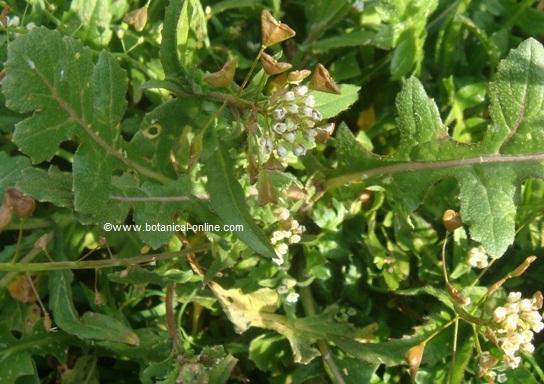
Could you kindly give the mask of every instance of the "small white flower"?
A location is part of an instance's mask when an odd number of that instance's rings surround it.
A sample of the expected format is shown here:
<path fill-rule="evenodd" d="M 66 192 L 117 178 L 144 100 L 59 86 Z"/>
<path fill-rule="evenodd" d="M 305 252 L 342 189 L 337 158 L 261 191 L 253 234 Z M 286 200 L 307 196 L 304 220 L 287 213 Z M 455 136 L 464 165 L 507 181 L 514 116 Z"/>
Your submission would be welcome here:
<path fill-rule="evenodd" d="M 279 241 L 283 240 L 285 238 L 285 234 L 284 231 L 274 231 L 272 234 L 272 239 L 276 241 L 276 242 Z"/>
<path fill-rule="evenodd" d="M 20 21 L 19 17 L 15 15 L 16 16 L 10 17 L 12 18 L 8 17 L 7 27 L 14 27 L 19 26 Z"/>
<path fill-rule="evenodd" d="M 527 344 L 522 344 L 520 350 L 524 352 L 531 353 L 533 353 L 535 349 L 534 345 L 531 343 L 525 343 Z"/>
<path fill-rule="evenodd" d="M 280 121 L 283 120 L 286 114 L 286 112 L 285 108 L 281 107 L 276 109 L 273 112 L 273 116 L 276 121 Z"/>
<path fill-rule="evenodd" d="M 322 116 L 320 112 L 316 110 L 314 110 L 312 115 L 312 119 L 316 121 L 318 121 L 322 120 Z"/>
<path fill-rule="evenodd" d="M 284 123 L 277 123 L 273 125 L 273 130 L 279 134 L 280 134 L 284 133 L 287 129 L 287 125 Z"/>
<path fill-rule="evenodd" d="M 501 344 L 501 348 L 505 354 L 506 355 L 510 357 L 510 356 L 514 356 L 518 350 L 518 345 L 516 345 L 512 343 L 508 340 L 506 340 Z"/>
<path fill-rule="evenodd" d="M 285 140 L 289 142 L 289 143 L 293 143 L 295 141 L 296 137 L 296 136 L 293 132 L 289 132 L 284 135 Z"/>
<path fill-rule="evenodd" d="M 297 86 L 294 90 L 295 94 L 298 96 L 302 96 L 306 95 L 308 91 L 308 87 L 304 85 L 300 86 Z"/>
<path fill-rule="evenodd" d="M 497 322 L 501 322 L 506 318 L 507 312 L 505 308 L 500 306 L 496 308 L 493 314 L 494 320 Z"/>
<path fill-rule="evenodd" d="M 279 256 L 283 256 L 287 254 L 289 249 L 287 244 L 283 243 L 279 244 L 278 244 L 275 249 L 277 255 Z"/>
<path fill-rule="evenodd" d="M 306 106 L 311 107 L 313 108 L 315 105 L 315 99 L 313 95 L 310 95 L 306 97 L 305 102 L 304 102 Z"/>
<path fill-rule="evenodd" d="M 292 120 L 288 118 L 285 121 L 285 122 L 287 126 L 287 130 L 290 131 L 295 130 L 297 126 L 295 122 Z"/>
<path fill-rule="evenodd" d="M 286 300 L 288 303 L 292 303 L 293 304 L 297 302 L 299 298 L 299 294 L 295 292 L 292 292 L 287 295 Z"/>
<path fill-rule="evenodd" d="M 507 313 L 511 314 L 511 313 L 515 314 L 519 313 L 520 308 L 519 303 L 515 302 L 508 302 L 510 303 L 506 303 L 505 306 L 504 306 L 507 312 Z"/>
<path fill-rule="evenodd" d="M 291 278 L 287 277 L 289 278 L 285 278 L 282 280 L 282 284 L 289 288 L 292 288 L 296 286 L 297 282 L 295 279 Z"/>
<path fill-rule="evenodd" d="M 277 292 L 282 295 L 287 293 L 289 289 L 288 287 L 284 285 L 280 285 L 277 289 Z"/>
<path fill-rule="evenodd" d="M 507 298 L 508 302 L 512 303 L 517 302 L 520 300 L 522 295 L 521 292 L 510 292 Z"/>
<path fill-rule="evenodd" d="M 290 237 L 289 242 L 292 244 L 299 243 L 301 240 L 301 236 L 297 234 L 295 234 Z"/>
<path fill-rule="evenodd" d="M 527 298 L 520 300 L 519 306 L 520 310 L 524 312 L 528 312 L 533 310 L 533 302 L 529 299 L 525 299 Z"/>
<path fill-rule="evenodd" d="M 308 130 L 308 136 L 313 139 L 314 138 L 318 135 L 318 133 L 316 129 L 312 129 Z"/>
<path fill-rule="evenodd" d="M 281 266 L 284 262 L 284 260 L 282 256 L 278 256 L 278 257 L 272 259 L 272 262 L 279 266 Z"/>
<path fill-rule="evenodd" d="M 523 344 L 531 343 L 533 339 L 534 335 L 532 331 L 528 330 L 524 330 L 524 331 L 520 333 L 520 342 Z"/>
<path fill-rule="evenodd" d="M 293 150 L 294 155 L 297 156 L 301 156 L 305 154 L 305 152 L 306 152 L 304 147 L 300 145 L 297 145 Z"/>
<path fill-rule="evenodd" d="M 525 319 L 530 323 L 536 323 L 542 321 L 542 315 L 537 311 L 529 311 L 531 312 L 527 312 L 522 315 L 524 319 Z"/>
<path fill-rule="evenodd" d="M 327 134 L 332 135 L 333 131 L 334 133 L 335 124 L 333 123 L 329 123 L 320 128 L 323 129 Z"/>
<path fill-rule="evenodd" d="M 308 117 L 312 117 L 313 113 L 313 109 L 309 107 L 305 106 L 307 107 L 304 107 L 302 111 L 303 115 Z"/>
<path fill-rule="evenodd" d="M 29 32 L 30 31 L 36 27 L 36 24 L 33 22 L 28 22 L 30 23 L 27 23 L 26 28 Z"/>
<path fill-rule="evenodd" d="M 285 147 L 281 146 L 280 145 L 277 149 L 278 156 L 283 157 L 285 157 L 288 153 L 287 149 Z"/>
<path fill-rule="evenodd" d="M 261 145 L 266 153 L 270 153 L 271 152 L 273 148 L 273 144 L 270 138 L 264 138 L 264 137 L 260 139 Z"/>
<path fill-rule="evenodd" d="M 518 356 L 510 356 L 506 358 L 506 363 L 510 368 L 514 369 L 518 367 L 521 361 L 521 358 Z"/>
<path fill-rule="evenodd" d="M 278 209 L 277 213 L 280 220 L 285 221 L 289 219 L 290 215 L 290 213 L 288 209 L 284 207 L 282 207 Z M 282 231 L 280 232 L 284 233 L 286 232 Z"/>
<path fill-rule="evenodd" d="M 486 268 L 489 264 L 489 258 L 483 247 L 481 246 L 470 249 L 468 256 L 468 264 L 472 267 L 481 269 Z"/>
<path fill-rule="evenodd" d="M 288 112 L 294 114 L 298 113 L 299 109 L 298 105 L 294 104 L 289 104 L 286 108 Z"/>
<path fill-rule="evenodd" d="M 531 326 L 532 330 L 536 333 L 540 333 L 544 328 L 544 323 L 541 321 L 542 322 L 534 323 Z"/>
<path fill-rule="evenodd" d="M 505 383 L 508 379 L 507 375 L 504 373 L 500 373 L 502 374 L 497 375 L 497 382 L 503 384 L 501 383 Z"/>
<path fill-rule="evenodd" d="M 295 99 L 295 93 L 291 91 L 289 91 L 284 94 L 283 99 L 286 101 L 294 101 Z"/>
<path fill-rule="evenodd" d="M 292 220 L 291 223 L 291 230 L 295 230 L 299 229 L 300 226 L 298 221 L 296 220 Z"/>
<path fill-rule="evenodd" d="M 518 315 L 514 313 L 515 314 L 509 314 L 504 321 L 504 329 L 507 331 L 515 331 L 518 326 L 519 321 L 519 317 Z"/>

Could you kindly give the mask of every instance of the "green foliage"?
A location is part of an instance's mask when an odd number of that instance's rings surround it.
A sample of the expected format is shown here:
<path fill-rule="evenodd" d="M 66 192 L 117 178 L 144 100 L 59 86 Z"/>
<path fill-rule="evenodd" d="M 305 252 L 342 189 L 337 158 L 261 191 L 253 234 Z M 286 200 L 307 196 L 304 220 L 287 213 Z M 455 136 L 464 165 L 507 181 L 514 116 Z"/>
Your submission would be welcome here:
<path fill-rule="evenodd" d="M 544 382 L 541 339 L 509 340 L 511 333 L 541 329 L 541 290 L 544 180 L 543 149 L 544 49 L 538 39 L 544 31 L 541 1 L 411 0 L 232 1 L 228 0 L 16 1 L 0 1 L 0 82 L 0 382 L 5 383 L 291 383 L 419 383 Z M 496 307 L 521 312 L 511 330 L 506 328 Z M 512 290 L 529 299 L 515 307 Z M 511 354 L 505 340 L 518 343 Z"/>

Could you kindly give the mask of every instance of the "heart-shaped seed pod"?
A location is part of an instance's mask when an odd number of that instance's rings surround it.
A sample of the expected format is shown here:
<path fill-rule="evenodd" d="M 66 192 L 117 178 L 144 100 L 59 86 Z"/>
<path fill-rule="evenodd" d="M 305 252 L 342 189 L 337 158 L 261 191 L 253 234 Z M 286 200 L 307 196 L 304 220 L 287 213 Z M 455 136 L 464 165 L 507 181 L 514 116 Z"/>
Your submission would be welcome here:
<path fill-rule="evenodd" d="M 287 25 L 276 20 L 268 10 L 263 10 L 261 17 L 262 46 L 269 47 L 276 44 L 295 36 L 296 32 Z"/>

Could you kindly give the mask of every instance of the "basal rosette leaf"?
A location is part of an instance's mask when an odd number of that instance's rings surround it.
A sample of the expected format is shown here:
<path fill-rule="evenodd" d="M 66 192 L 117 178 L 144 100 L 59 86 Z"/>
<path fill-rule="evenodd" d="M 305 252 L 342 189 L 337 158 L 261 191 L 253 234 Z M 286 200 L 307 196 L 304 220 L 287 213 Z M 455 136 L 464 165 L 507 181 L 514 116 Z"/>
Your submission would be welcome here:
<path fill-rule="evenodd" d="M 431 186 L 442 178 L 454 177 L 460 185 L 461 215 L 468 226 L 473 239 L 480 242 L 491 256 L 500 257 L 513 242 L 515 234 L 516 197 L 520 182 L 530 176 L 544 176 L 544 170 L 540 164 L 524 155 L 538 153 L 544 148 L 544 136 L 541 129 L 544 118 L 542 106 L 544 102 L 544 47 L 534 39 L 528 39 L 510 53 L 500 64 L 496 79 L 490 86 L 492 123 L 483 141 L 469 144 L 458 143 L 450 137 L 433 100 L 429 98 L 420 82 L 414 78 L 407 79 L 397 99 L 398 121 L 400 141 L 397 153 L 389 157 L 380 157 L 363 150 L 349 130 L 345 127 L 338 132 L 336 145 L 339 157 L 339 168 L 329 182 L 329 186 L 341 186 L 345 181 L 379 177 L 403 212 L 410 212 L 417 208 Z M 354 159 L 355 154 L 363 158 Z"/>

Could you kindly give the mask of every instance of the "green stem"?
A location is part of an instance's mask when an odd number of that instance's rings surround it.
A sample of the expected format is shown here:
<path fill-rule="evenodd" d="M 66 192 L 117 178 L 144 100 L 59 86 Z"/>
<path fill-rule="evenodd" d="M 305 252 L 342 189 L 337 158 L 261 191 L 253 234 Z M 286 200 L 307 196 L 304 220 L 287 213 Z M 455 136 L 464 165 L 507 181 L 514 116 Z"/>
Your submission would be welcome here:
<path fill-rule="evenodd" d="M 27 262 L 11 263 L 0 263 L 0 271 L 5 272 L 42 272 L 67 269 L 95 269 L 120 266 L 128 266 L 149 263 L 163 260 L 167 260 L 193 253 L 201 252 L 206 250 L 210 247 L 207 245 L 203 245 L 194 248 L 186 249 L 176 252 L 169 252 L 145 255 L 141 255 L 129 258 L 119 259 L 90 260 L 88 261 L 67 261 L 49 262 L 31 263 Z M 2 281 L 8 276 L 6 275 L 0 282 L 0 288 L 2 285 Z M 38 254 L 42 250 L 37 250 Z"/>
<path fill-rule="evenodd" d="M 452 384 L 451 383 L 455 369 L 457 355 L 458 332 L 459 326 L 459 319 L 456 319 L 455 323 L 454 324 L 454 330 L 453 341 L 452 352 L 451 369 L 449 375 L 448 384 Z"/>
<path fill-rule="evenodd" d="M 330 350 L 329 346 L 325 340 L 319 339 L 316 343 L 321 355 L 326 371 L 333 383 L 338 384 L 345 384 L 345 381 L 339 369 L 334 361 L 331 350 Z M 311 292 L 310 287 L 300 287 L 299 289 L 301 296 L 302 303 L 305 313 L 309 316 L 316 315 L 315 303 Z"/>
<path fill-rule="evenodd" d="M 332 382 L 336 384 L 346 384 L 342 374 L 334 361 L 332 353 L 326 341 L 319 338 L 316 343 L 321 355 L 325 369 Z M 300 286 L 299 291 L 301 296 L 301 300 L 304 311 L 309 317 L 317 314 L 315 303 L 310 286 Z M 304 263 L 301 257 L 296 259 L 297 278 L 301 281 L 305 280 Z"/>
<path fill-rule="evenodd" d="M 20 262 L 16 263 L 0 263 L 0 264 L 16 266 L 24 263 L 28 263 L 36 257 L 42 252 L 42 249 L 34 247 L 22 258 Z M 0 280 L 0 288 L 4 287 L 18 274 L 15 272 L 9 272 L 3 276 Z M 52 231 L 44 236 L 52 237 Z M 20 272 L 27 272 L 25 271 L 17 271 Z"/>
<path fill-rule="evenodd" d="M 413 161 L 397 163 L 389 165 L 373 168 L 363 171 L 355 172 L 330 178 L 326 182 L 327 189 L 333 189 L 350 183 L 361 182 L 372 177 L 379 177 L 401 173 L 416 172 L 420 171 L 462 167 L 485 164 L 494 164 L 544 161 L 544 153 L 536 153 L 534 154 L 517 155 L 512 156 L 508 155 L 491 155 L 460 159 L 432 161 Z"/>
<path fill-rule="evenodd" d="M 21 228 L 24 230 L 47 228 L 51 226 L 52 222 L 46 219 L 38 218 L 31 218 L 24 221 L 14 222 L 11 223 L 2 230 L 6 230 L 4 231 L 11 230 L 18 230 Z"/>

